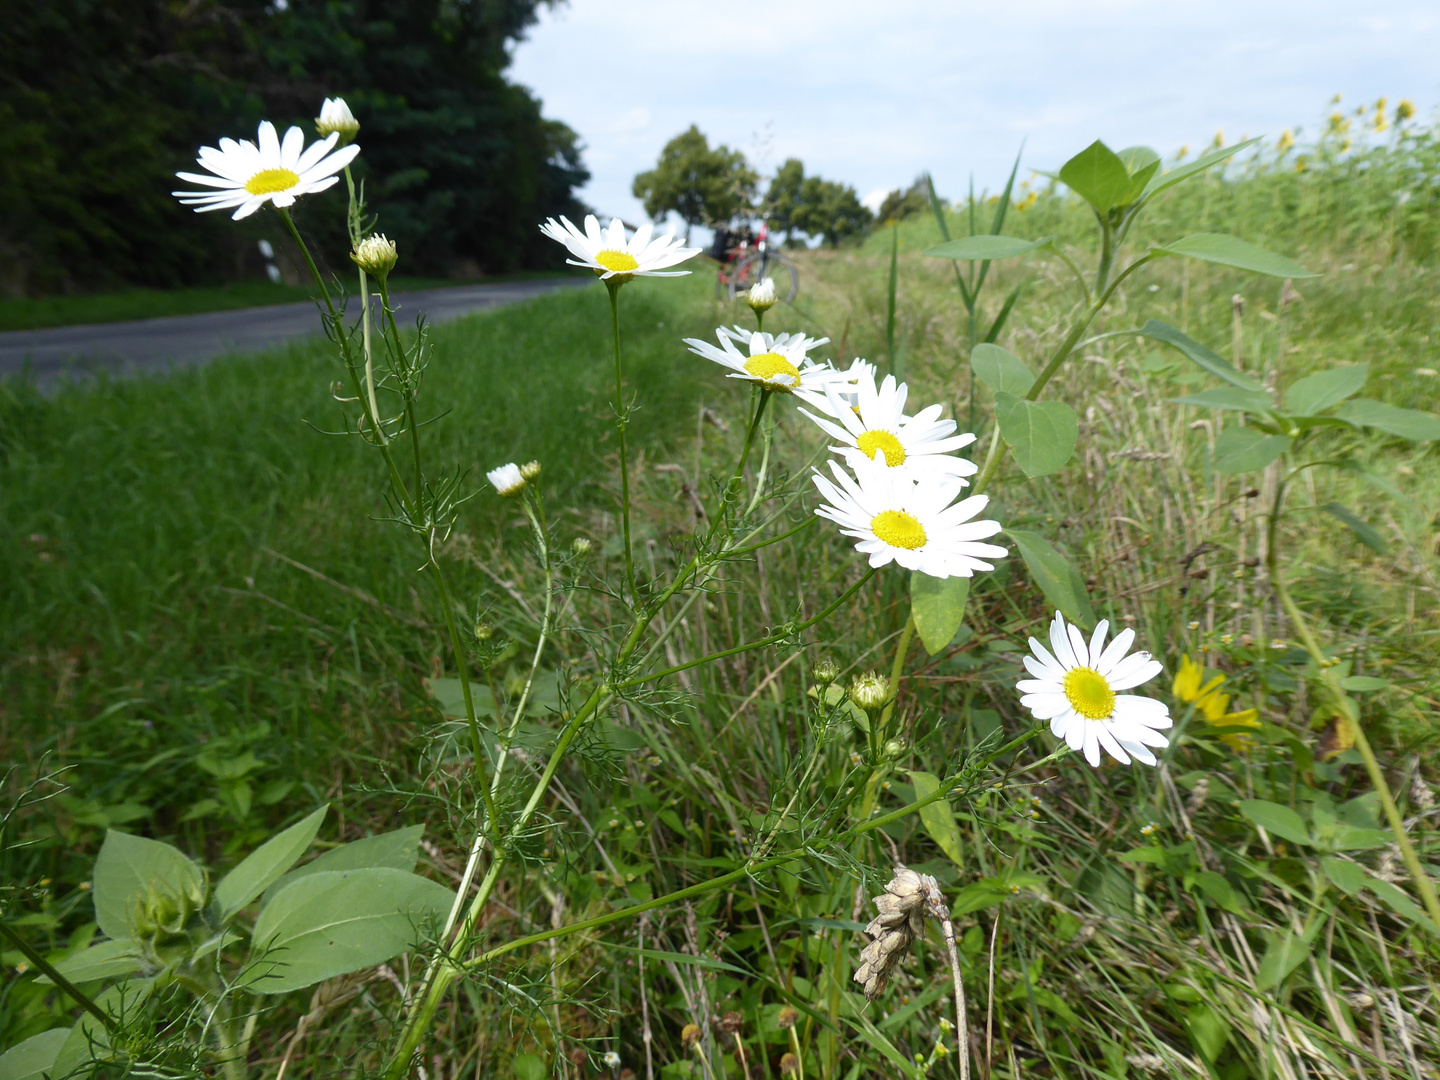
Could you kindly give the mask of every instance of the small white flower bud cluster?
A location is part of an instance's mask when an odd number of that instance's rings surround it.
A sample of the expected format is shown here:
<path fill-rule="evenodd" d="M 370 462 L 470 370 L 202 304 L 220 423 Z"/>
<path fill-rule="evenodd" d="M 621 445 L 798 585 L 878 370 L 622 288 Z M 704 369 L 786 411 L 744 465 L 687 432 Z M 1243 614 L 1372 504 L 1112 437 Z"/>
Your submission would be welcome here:
<path fill-rule="evenodd" d="M 917 873 L 905 867 L 896 867 L 884 894 L 872 899 L 879 912 L 863 931 L 870 942 L 860 954 L 860 964 L 853 977 L 862 987 L 867 999 L 873 1001 L 882 993 L 892 972 L 902 959 L 912 942 L 923 933 L 925 914 L 944 909 L 943 895 L 934 877 Z"/>
<path fill-rule="evenodd" d="M 359 268 L 372 276 L 383 280 L 395 266 L 398 260 L 398 251 L 395 243 L 382 234 L 376 234 L 365 238 L 354 245 L 351 255 L 352 260 Z"/>
<path fill-rule="evenodd" d="M 360 129 L 360 125 L 343 98 L 325 98 L 319 116 L 316 120 L 316 132 L 323 138 L 335 133 L 339 134 L 337 145 L 344 146 L 354 139 Z"/>

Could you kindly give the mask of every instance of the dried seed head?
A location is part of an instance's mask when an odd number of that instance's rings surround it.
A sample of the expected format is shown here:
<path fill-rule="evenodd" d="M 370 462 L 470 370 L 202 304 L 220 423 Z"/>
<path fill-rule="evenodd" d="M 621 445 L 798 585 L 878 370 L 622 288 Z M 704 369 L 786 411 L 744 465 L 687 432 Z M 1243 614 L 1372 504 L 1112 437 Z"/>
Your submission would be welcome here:
<path fill-rule="evenodd" d="M 717 1026 L 723 1033 L 733 1036 L 739 1032 L 743 1023 L 743 1016 L 737 1012 L 731 1011 L 725 1013 L 720 1019 Z"/>
<path fill-rule="evenodd" d="M 1209 777 L 1202 777 L 1195 785 L 1186 804 L 1186 811 L 1189 816 L 1194 817 L 1207 801 L 1209 792 Z"/>
<path fill-rule="evenodd" d="M 578 1068 L 583 1069 L 588 1063 L 588 1052 L 582 1047 L 577 1047 L 567 1055 L 570 1062 Z"/>
<path fill-rule="evenodd" d="M 779 1065 L 779 1070 L 782 1075 L 794 1075 L 798 1073 L 800 1064 L 796 1055 L 792 1053 L 787 1053 L 782 1056 Z"/>
<path fill-rule="evenodd" d="M 1435 805 L 1435 798 L 1434 794 L 1417 769 L 1413 777 L 1410 792 L 1410 799 L 1420 811 L 1428 811 Z"/>
<path fill-rule="evenodd" d="M 692 1048 L 698 1044 L 701 1035 L 701 1031 L 698 1025 L 691 1023 L 684 1026 L 681 1035 L 682 1045 L 688 1048 Z"/>
<path fill-rule="evenodd" d="M 794 1028 L 798 1020 L 799 1014 L 797 1010 L 791 1006 L 787 1005 L 782 1007 L 777 1016 L 777 1025 L 780 1029 L 785 1030 Z"/>
<path fill-rule="evenodd" d="M 861 985 L 868 1000 L 874 1000 L 884 989 L 892 972 L 903 959 L 910 945 L 924 930 L 924 918 L 927 910 L 943 910 L 943 897 L 935 878 L 897 866 L 885 893 L 873 899 L 879 913 L 866 927 L 864 933 L 871 940 L 860 955 L 860 964 L 853 979 Z"/>

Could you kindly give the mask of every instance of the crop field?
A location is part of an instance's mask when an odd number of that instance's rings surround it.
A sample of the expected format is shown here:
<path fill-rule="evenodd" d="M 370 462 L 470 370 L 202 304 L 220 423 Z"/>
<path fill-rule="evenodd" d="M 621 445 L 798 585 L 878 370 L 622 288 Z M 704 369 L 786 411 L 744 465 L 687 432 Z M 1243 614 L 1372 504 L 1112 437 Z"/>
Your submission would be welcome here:
<path fill-rule="evenodd" d="M 682 343 L 754 317 L 743 303 L 715 300 L 715 268 L 617 286 L 629 412 L 625 450 L 617 441 L 610 302 L 599 284 L 433 328 L 417 423 L 394 438 L 397 481 L 355 427 L 362 391 L 323 340 L 157 378 L 78 385 L 44 396 L 18 380 L 0 381 L 0 887 L 5 925 L 0 1051 L 49 1035 L 70 1070 L 102 1076 L 376 1076 L 756 1080 L 780 1077 L 1430 1078 L 1440 1076 L 1440 938 L 1383 801 L 1391 795 L 1422 871 L 1439 881 L 1440 456 L 1440 336 L 1440 141 L 1415 124 L 1356 151 L 1334 133 L 1302 151 L 1263 146 L 1156 197 L 1124 242 L 1131 260 L 1194 234 L 1228 234 L 1319 275 L 1247 272 L 1240 262 L 1159 255 L 1123 278 L 1074 339 L 1100 253 L 1091 208 L 1041 177 L 878 228 L 857 246 L 796 252 L 801 294 L 764 315 L 764 330 L 829 338 L 814 358 L 868 359 L 979 438 L 962 452 L 980 465 L 1007 555 L 973 577 L 938 639 L 919 573 L 869 568 L 840 529 L 814 515 L 828 438 L 778 392 L 771 401 Z M 481 899 L 454 940 L 417 915 L 382 962 L 298 978 L 303 942 L 266 985 L 250 959 L 290 889 L 236 899 L 234 932 L 180 958 L 158 892 L 115 906 L 106 834 L 165 840 L 194 861 L 195 912 L 219 910 L 249 853 L 309 821 L 295 859 L 401 875 L 420 909 L 433 888 Z M 1058 607 L 1087 634 L 1103 619 L 1164 665 L 1145 689 L 1175 720 L 1157 766 L 1089 763 L 1019 701 L 1028 637 L 1043 639 Z M 874 905 L 898 866 L 932 877 L 943 895 L 868 1002 L 855 978 Z M 75 967 L 77 990 L 124 1017 L 101 1028 L 35 966 L 71 963 L 128 922 L 142 956 L 128 967 Z M 1073 454 L 1042 468 L 1048 444 L 999 437 L 997 413 L 1064 402 L 1074 415 Z M 945 241 L 991 231 L 1042 245 L 986 264 L 923 254 Z M 501 498 L 485 472 L 533 460 L 543 467 L 521 496 Z M 451 518 L 421 530 L 400 492 L 432 491 Z M 1028 402 L 1006 355 L 1035 374 L 1060 355 L 1042 402 Z M 1352 391 L 1300 408 L 1309 379 L 1337 369 Z M 390 837 L 398 863 L 342 863 L 355 844 Z M 137 970 L 147 977 L 132 1009 L 113 989 Z M 873 670 L 890 695 L 870 710 L 860 676 Z M 425 483 L 410 483 L 416 429 L 428 462 Z M 0 1079 L 33 1075 L 18 1058 L 0 1058 Z M 1269 394 L 1278 428 L 1256 427 Z"/>

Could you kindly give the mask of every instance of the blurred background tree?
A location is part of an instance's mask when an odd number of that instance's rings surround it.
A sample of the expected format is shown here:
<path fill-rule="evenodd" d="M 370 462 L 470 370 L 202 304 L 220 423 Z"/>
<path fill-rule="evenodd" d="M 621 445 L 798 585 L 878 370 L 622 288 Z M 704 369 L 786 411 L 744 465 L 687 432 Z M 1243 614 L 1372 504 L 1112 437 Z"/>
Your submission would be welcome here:
<path fill-rule="evenodd" d="M 694 124 L 687 131 L 671 139 L 662 150 L 656 167 L 635 177 L 632 190 L 652 219 L 658 219 L 673 210 L 687 223 L 687 239 L 692 226 L 723 227 L 744 211 L 749 211 L 756 194 L 758 176 L 748 163 L 743 152 L 720 145 L 712 149 L 706 137 Z"/>
<path fill-rule="evenodd" d="M 534 21 L 542 0 L 315 0 L 166 3 L 162 0 L 51 0 L 8 8 L 0 34 L 0 292 L 38 294 L 127 285 L 168 286 L 230 280 L 260 272 L 254 240 L 280 235 L 269 215 L 257 215 L 243 230 L 181 207 L 171 197 L 177 169 L 194 168 L 195 150 L 224 136 L 252 138 L 261 117 L 312 130 L 323 97 L 344 96 L 362 123 L 360 173 L 382 228 L 401 245 L 408 272 L 466 276 L 555 264 L 552 250 L 533 224 L 547 215 L 583 213 L 573 191 L 588 179 L 574 130 L 541 115 L 541 102 L 504 78 L 510 47 Z M 301 227 L 311 227 L 334 267 L 348 271 L 342 232 L 330 227 L 329 193 L 299 204 Z"/>
<path fill-rule="evenodd" d="M 863 234 L 874 222 L 874 215 L 861 203 L 854 187 L 814 176 L 805 177 L 803 163 L 792 157 L 783 163 L 768 187 L 763 206 L 772 228 L 782 231 L 800 231 L 812 237 L 822 236 L 833 248 L 847 237 Z"/>
<path fill-rule="evenodd" d="M 926 178 L 923 174 L 914 180 L 908 188 L 893 190 L 887 194 L 876 215 L 876 219 L 881 222 L 900 221 L 917 214 L 928 212 L 930 208 L 928 187 Z"/>

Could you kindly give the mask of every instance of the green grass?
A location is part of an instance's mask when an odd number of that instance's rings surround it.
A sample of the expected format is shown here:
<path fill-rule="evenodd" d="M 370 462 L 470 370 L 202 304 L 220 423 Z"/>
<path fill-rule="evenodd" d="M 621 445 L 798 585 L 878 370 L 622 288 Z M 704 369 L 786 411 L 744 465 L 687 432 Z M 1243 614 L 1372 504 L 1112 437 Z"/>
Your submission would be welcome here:
<path fill-rule="evenodd" d="M 1266 654 L 1244 638 L 1275 623 L 1252 567 L 1257 522 L 1242 483 L 1206 474 L 1207 414 L 1168 401 L 1199 386 L 1179 360 L 1123 337 L 1089 347 L 1055 387 L 1082 411 L 1082 449 L 1062 474 L 1023 484 L 1011 466 L 991 490 L 996 517 L 1043 532 L 1078 562 L 1099 615 L 1133 627 L 1168 670 L 1203 647 L 1240 707 L 1257 706 L 1271 728 L 1261 748 L 1242 756 L 1194 728 L 1166 771 L 1084 768 L 1072 758 L 956 807 L 957 865 L 913 819 L 854 849 L 857 866 L 814 859 L 785 875 L 651 917 L 645 945 L 670 957 L 693 951 L 741 970 L 648 960 L 641 980 L 629 927 L 516 956 L 455 995 L 432 1044 L 448 1078 L 509 1075 L 516 1050 L 617 1052 L 643 1076 L 642 992 L 660 1080 L 698 1076 L 680 1031 L 730 1009 L 741 1013 L 752 1079 L 775 1077 L 789 1038 L 774 1026 L 785 990 L 842 1030 L 802 1018 L 807 1077 L 894 1074 L 843 997 L 858 945 L 851 924 L 897 859 L 934 874 L 956 898 L 972 1023 L 983 1014 L 995 931 L 995 1077 L 1143 1077 L 1160 1054 L 1160 1074 L 1240 1078 L 1352 1073 L 1344 1043 L 1383 1059 L 1392 1078 L 1435 1069 L 1437 950 L 1411 920 L 1328 887 L 1314 852 L 1258 835 L 1236 806 L 1252 796 L 1372 821 L 1367 782 L 1351 756 L 1314 761 L 1325 719 L 1296 687 L 1297 657 Z M 326 350 L 308 344 L 151 379 L 67 386 L 48 399 L 11 380 L 0 387 L 0 762 L 69 769 L 70 791 L 23 816 L 20 847 L 0 851 L 0 881 L 18 883 L 32 941 L 59 949 L 90 920 L 85 882 L 106 823 L 168 838 L 222 871 L 282 823 L 329 800 L 326 843 L 424 820 L 424 873 L 449 881 L 467 857 L 462 779 L 426 762 L 437 720 L 422 679 L 452 664 L 416 544 L 385 522 L 377 461 L 358 441 L 319 434 L 336 423 Z M 560 771 L 565 800 L 546 804 L 554 858 L 526 865 L 485 918 L 488 942 L 609 911 L 727 870 L 806 752 L 805 667 L 822 651 L 853 670 L 888 666 L 907 608 L 903 575 L 884 574 L 814 637 L 804 662 L 778 646 L 693 672 L 685 694 L 635 697 L 623 718 L 647 740 L 645 754 L 577 756 Z M 1440 331 L 1437 267 L 1376 218 L 1371 180 L 1340 172 L 1312 192 L 1330 218 L 1272 225 L 1274 189 L 1293 182 L 1274 171 L 1167 203 L 1143 240 L 1206 228 L 1265 242 L 1326 272 L 1279 319 L 1279 283 L 1171 262 L 1126 286 L 1103 330 L 1164 318 L 1253 370 L 1278 358 L 1287 373 L 1368 361 L 1370 396 L 1434 411 L 1440 398 L 1430 343 Z M 433 458 L 470 471 L 537 458 L 557 539 L 592 538 L 601 570 L 617 563 L 608 314 L 601 288 L 561 293 L 438 328 L 423 402 L 439 420 L 424 431 Z M 1385 676 L 1392 688 L 1365 696 L 1364 719 L 1410 815 L 1435 771 L 1440 493 L 1438 450 L 1364 437 L 1351 447 L 1402 499 L 1329 471 L 1297 487 L 1298 507 L 1342 501 L 1374 523 L 1392 547 L 1376 556 L 1331 519 L 1303 512 L 1285 534 L 1296 594 L 1360 672 Z M 746 393 L 679 343 L 741 317 L 696 276 L 627 286 L 623 295 L 641 573 L 666 574 L 695 523 L 689 492 L 732 460 Z M 1013 734 L 1028 722 L 1014 699 L 1015 645 L 1043 625 L 1047 607 L 1014 557 L 976 581 L 961 638 L 932 657 L 912 652 L 899 713 L 910 743 L 878 798 L 890 810 L 913 796 L 911 770 L 945 774 L 996 727 Z M 856 570 L 848 541 L 818 529 L 729 567 L 672 642 L 678 660 L 741 642 L 818 603 Z M 913 403 L 940 400 L 970 416 L 965 330 L 948 267 L 920 256 L 936 227 L 923 217 L 902 225 L 898 326 Z M 468 621 L 479 613 L 522 647 L 534 641 L 510 594 L 535 597 L 540 576 L 517 508 L 482 489 L 440 551 Z M 800 309 L 775 309 L 770 326 L 829 334 L 833 355 L 884 357 L 888 235 L 852 251 L 803 253 Z M 313 1026 L 288 1075 L 372 1069 L 400 1002 L 384 980 Z M 907 1058 L 934 1046 L 946 984 L 933 937 L 865 1015 Z M 1028 283 L 1002 343 L 1034 365 L 1075 299 L 1062 267 L 1046 260 L 997 266 L 986 315 L 1014 283 Z M 579 574 L 547 667 L 593 674 L 600 640 L 570 629 L 618 618 L 597 580 Z M 69 1016 L 67 1002 L 16 976 L 0 996 L 0 1047 Z M 1085 214 L 1057 198 L 1011 218 L 1015 232 L 1054 232 L 1082 256 Z M 774 461 L 797 476 L 823 440 L 781 402 Z M 263 1017 L 256 1052 L 270 1076 L 309 1000 L 305 992 Z M 1274 986 L 1256 972 L 1296 923 L 1322 927 L 1302 966 Z M 835 797 L 852 744 L 828 748 L 814 798 Z M 375 602 L 306 574 L 276 554 L 301 562 Z M 1432 816 L 1415 833 L 1437 859 Z M 1379 850 L 1347 854 L 1369 868 L 1384 866 Z M 990 404 L 983 390 L 973 404 L 982 434 Z M 557 1004 L 528 1010 L 516 988 Z M 703 419 L 701 405 L 729 421 L 728 434 Z M 1158 845 L 1157 863 L 1119 858 Z M 955 1077 L 953 1054 L 930 1075 Z"/>
<path fill-rule="evenodd" d="M 310 301 L 314 289 L 308 286 L 290 286 L 258 281 L 229 285 L 163 290 L 138 289 L 109 293 L 71 295 L 29 299 L 0 299 L 0 332 L 72 325 L 126 321 Z M 556 275 L 546 272 L 487 277 L 474 282 L 458 282 L 451 279 L 395 276 L 389 285 L 396 292 L 454 287 L 459 285 L 531 279 Z"/>

